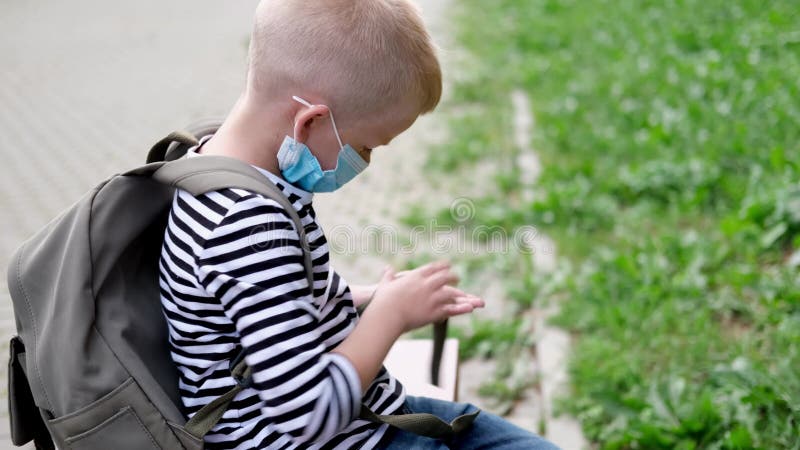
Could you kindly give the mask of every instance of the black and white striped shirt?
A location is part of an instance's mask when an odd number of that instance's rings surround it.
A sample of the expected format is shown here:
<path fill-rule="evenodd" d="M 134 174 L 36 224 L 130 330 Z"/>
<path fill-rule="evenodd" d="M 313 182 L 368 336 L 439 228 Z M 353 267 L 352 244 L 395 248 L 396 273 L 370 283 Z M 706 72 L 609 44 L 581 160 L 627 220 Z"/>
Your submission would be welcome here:
<path fill-rule="evenodd" d="M 216 427 L 206 437 L 206 448 L 245 449 L 373 449 L 387 433 L 387 427 L 356 419 L 362 402 L 379 414 L 397 413 L 405 399 L 404 387 L 383 368 L 362 398 L 359 376 L 347 358 L 330 352 L 351 332 L 358 318 L 348 286 L 330 267 L 328 246 L 311 204 L 313 195 L 264 170 L 256 168 L 283 191 L 298 212 L 308 237 L 314 266 L 313 295 L 309 290 L 298 236 L 287 213 L 277 202 L 241 189 L 226 189 L 197 196 L 178 190 L 174 199 L 160 259 L 161 299 L 169 327 L 172 356 L 179 370 L 180 392 L 186 413 L 191 417 L 200 408 L 236 385 L 230 374 L 230 363 L 244 345 L 248 365 L 253 369 L 253 387 L 241 391 Z"/>

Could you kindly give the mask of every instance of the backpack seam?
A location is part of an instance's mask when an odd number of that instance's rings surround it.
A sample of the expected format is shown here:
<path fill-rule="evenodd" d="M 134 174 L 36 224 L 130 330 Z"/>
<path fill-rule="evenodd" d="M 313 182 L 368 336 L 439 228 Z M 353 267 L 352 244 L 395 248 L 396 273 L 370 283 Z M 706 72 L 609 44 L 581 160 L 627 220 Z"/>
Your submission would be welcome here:
<path fill-rule="evenodd" d="M 169 421 L 162 411 L 156 406 L 142 386 L 137 380 L 127 365 L 123 361 L 105 336 L 97 327 L 95 322 L 92 326 L 92 328 L 97 335 L 102 341 L 106 347 L 117 360 L 119 366 L 123 368 L 129 377 L 123 384 L 125 384 L 129 381 L 138 388 L 142 395 L 142 396 L 159 416 L 167 426 L 173 437 L 180 442 L 180 440 L 169 427 Z M 142 424 L 147 431 L 153 441 L 153 439 L 151 432 L 147 427 Z M 156 447 L 160 448 L 160 445 L 156 444 Z"/>
<path fill-rule="evenodd" d="M 94 255 L 92 241 L 92 234 L 91 232 L 94 215 L 94 205 L 97 195 L 102 189 L 106 187 L 113 178 L 127 176 L 125 175 L 114 175 L 113 177 L 106 180 L 94 188 L 92 192 L 91 199 L 89 203 L 89 208 L 86 231 L 87 243 L 87 247 L 89 255 L 89 266 L 90 270 L 89 275 L 89 288 L 91 297 L 95 305 L 94 316 L 92 319 L 93 328 L 96 322 L 97 312 L 96 314 L 97 296 L 94 287 L 95 278 Z"/>
<path fill-rule="evenodd" d="M 156 448 L 161 448 L 161 446 L 157 443 L 152 435 L 152 432 L 147 428 L 133 408 L 129 407 L 132 414 L 134 418 L 145 432 L 150 441 L 154 446 Z M 144 395 L 145 399 L 148 396 L 145 394 L 143 389 L 139 386 L 140 389 Z M 154 409 L 158 410 L 157 408 Z M 149 402 L 149 397 L 148 400 Z M 160 415 L 160 410 L 159 413 Z"/>
<path fill-rule="evenodd" d="M 94 273 L 95 268 L 94 261 L 94 255 L 92 241 L 92 234 L 91 232 L 94 215 L 94 205 L 97 194 L 108 182 L 108 180 L 96 188 L 92 196 L 89 205 L 89 209 L 86 232 L 87 238 L 87 247 L 89 255 L 89 286 L 90 294 L 94 304 L 93 317 L 91 322 L 94 329 L 97 315 L 96 306 L 97 308 L 97 298 L 94 287 L 95 278 Z"/>
<path fill-rule="evenodd" d="M 22 282 L 21 275 L 21 265 L 22 255 L 27 247 L 27 245 L 25 245 L 18 255 L 16 263 L 16 281 L 24 300 L 27 311 L 31 319 L 31 323 L 33 327 L 33 345 L 31 348 L 31 353 L 34 371 L 39 385 L 42 389 L 48 409 L 52 409 L 52 405 L 49 399 L 47 392 L 46 387 L 42 381 L 42 379 L 35 356 L 36 356 L 36 343 L 38 339 L 38 326 L 30 304 L 29 297 Z M 26 347 L 26 352 L 28 351 Z"/>

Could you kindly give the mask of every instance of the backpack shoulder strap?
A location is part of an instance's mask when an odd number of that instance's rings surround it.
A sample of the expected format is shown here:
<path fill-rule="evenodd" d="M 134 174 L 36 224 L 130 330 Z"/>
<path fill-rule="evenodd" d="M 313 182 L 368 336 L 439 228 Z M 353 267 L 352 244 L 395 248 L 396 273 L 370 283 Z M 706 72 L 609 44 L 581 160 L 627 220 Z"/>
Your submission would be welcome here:
<path fill-rule="evenodd" d="M 311 251 L 302 222 L 296 210 L 287 197 L 276 186 L 250 165 L 234 158 L 219 156 L 206 155 L 201 157 L 185 158 L 166 163 L 159 168 L 153 173 L 152 178 L 165 184 L 177 187 L 194 195 L 198 195 L 226 188 L 239 188 L 260 194 L 279 203 L 285 210 L 292 221 L 299 236 L 300 244 L 302 248 L 307 281 L 312 292 L 314 284 Z"/>
<path fill-rule="evenodd" d="M 166 136 L 154 145 L 148 153 L 146 161 L 149 164 L 155 162 L 165 161 L 168 150 L 171 146 L 176 144 L 185 148 L 186 148 L 198 145 L 198 139 L 195 135 L 200 136 L 199 134 L 180 131 L 175 131 Z"/>

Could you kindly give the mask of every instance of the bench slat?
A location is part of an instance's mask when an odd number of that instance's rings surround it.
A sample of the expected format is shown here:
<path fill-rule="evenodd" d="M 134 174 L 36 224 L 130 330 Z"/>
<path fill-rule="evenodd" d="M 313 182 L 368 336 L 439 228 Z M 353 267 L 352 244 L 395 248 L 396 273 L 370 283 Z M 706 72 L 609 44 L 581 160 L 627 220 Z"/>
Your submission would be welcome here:
<path fill-rule="evenodd" d="M 406 388 L 407 395 L 418 396 L 424 396 L 449 401 L 457 401 L 458 379 L 458 339 L 449 338 L 445 341 L 440 369 L 440 386 L 432 385 L 430 378 L 430 363 L 433 351 L 433 341 L 429 339 L 406 339 L 398 340 L 390 351 L 384 363 L 388 371 L 400 381 Z"/>

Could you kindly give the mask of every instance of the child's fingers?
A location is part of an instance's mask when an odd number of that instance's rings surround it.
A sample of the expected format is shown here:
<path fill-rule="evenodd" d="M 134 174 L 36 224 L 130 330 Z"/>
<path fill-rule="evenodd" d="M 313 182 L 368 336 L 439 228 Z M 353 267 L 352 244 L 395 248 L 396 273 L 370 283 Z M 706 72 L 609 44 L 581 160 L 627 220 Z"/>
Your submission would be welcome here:
<path fill-rule="evenodd" d="M 460 277 L 459 275 L 454 273 L 455 279 L 449 282 L 448 285 L 455 287 L 456 286 L 460 283 Z"/>
<path fill-rule="evenodd" d="M 475 308 L 469 303 L 454 303 L 452 304 L 444 305 L 442 311 L 449 317 L 471 313 Z"/>
<path fill-rule="evenodd" d="M 435 289 L 437 289 L 445 285 L 450 285 L 457 284 L 459 280 L 458 275 L 448 270 L 441 270 L 429 276 L 429 281 L 430 285 Z"/>
<path fill-rule="evenodd" d="M 381 282 L 386 282 L 390 281 L 394 279 L 396 275 L 395 270 L 392 266 L 387 265 L 384 269 L 384 270 L 383 274 L 381 278 Z"/>
<path fill-rule="evenodd" d="M 481 298 L 475 296 L 468 295 L 464 296 L 459 296 L 454 299 L 454 303 L 458 304 L 462 304 L 466 303 L 470 304 L 474 308 L 481 308 L 485 307 L 485 301 Z"/>
<path fill-rule="evenodd" d="M 452 299 L 458 297 L 465 297 L 470 295 L 463 291 L 450 285 L 445 285 L 441 287 L 441 293 L 442 297 L 446 300 Z"/>
<path fill-rule="evenodd" d="M 448 293 L 451 293 L 453 297 L 462 297 L 476 299 L 483 299 L 476 295 L 468 293 L 458 288 L 450 286 L 446 286 L 442 289 L 446 289 Z"/>
<path fill-rule="evenodd" d="M 434 300 L 438 303 L 444 303 L 448 304 L 453 303 L 463 303 L 467 302 L 471 304 L 476 308 L 480 308 L 485 306 L 483 299 L 474 295 L 466 293 L 460 289 L 447 285 L 445 285 L 437 292 Z"/>
<path fill-rule="evenodd" d="M 442 260 L 444 261 L 436 261 L 422 266 L 414 270 L 419 271 L 421 275 L 426 276 L 431 275 L 435 273 L 444 269 L 450 269 L 450 262 Z"/>

